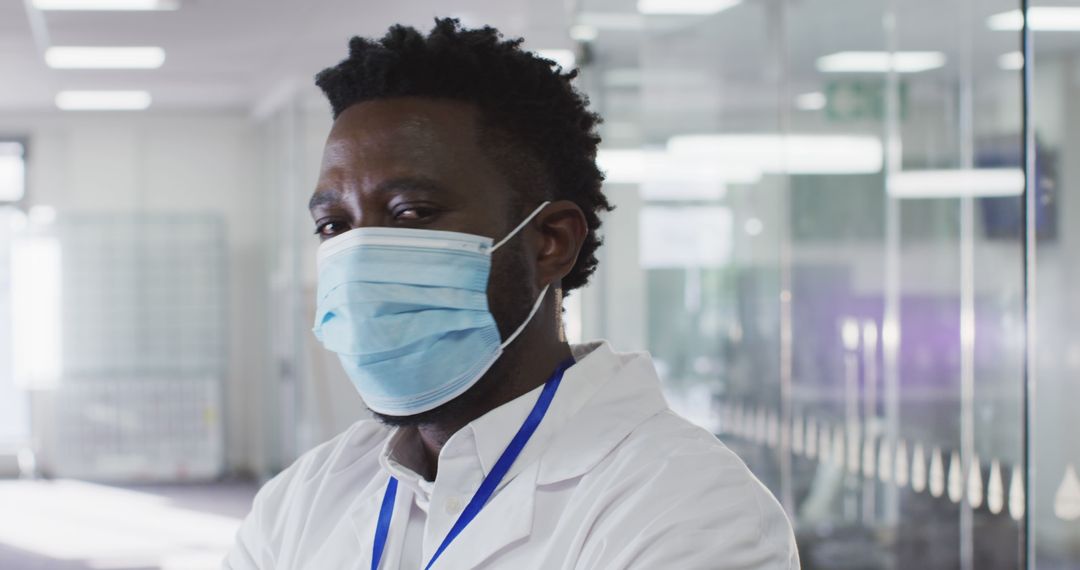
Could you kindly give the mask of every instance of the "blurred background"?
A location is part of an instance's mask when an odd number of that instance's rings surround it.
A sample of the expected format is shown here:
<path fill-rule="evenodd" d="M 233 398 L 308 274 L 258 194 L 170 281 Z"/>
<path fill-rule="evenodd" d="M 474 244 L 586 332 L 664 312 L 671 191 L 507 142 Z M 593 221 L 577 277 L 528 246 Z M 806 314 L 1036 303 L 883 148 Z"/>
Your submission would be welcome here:
<path fill-rule="evenodd" d="M 805 569 L 1080 569 L 1080 440 L 1076 418 L 1080 397 L 1080 200 L 1068 196 L 1080 190 L 1080 1 L 1066 0 L 751 0 L 468 0 L 455 2 L 128 0 L 1 0 L 0 10 L 0 569 L 215 569 L 260 483 L 367 413 L 336 362 L 312 337 L 315 237 L 306 209 L 330 121 L 328 105 L 311 83 L 313 74 L 343 58 L 351 35 L 380 35 L 394 22 L 428 29 L 434 16 L 456 16 L 469 26 L 491 24 L 565 66 L 581 68 L 578 84 L 605 119 L 600 160 L 615 211 L 606 218 L 600 268 L 589 288 L 566 298 L 570 339 L 607 338 L 621 350 L 648 350 L 655 356 L 671 405 L 724 440 L 776 494 L 793 520 Z"/>

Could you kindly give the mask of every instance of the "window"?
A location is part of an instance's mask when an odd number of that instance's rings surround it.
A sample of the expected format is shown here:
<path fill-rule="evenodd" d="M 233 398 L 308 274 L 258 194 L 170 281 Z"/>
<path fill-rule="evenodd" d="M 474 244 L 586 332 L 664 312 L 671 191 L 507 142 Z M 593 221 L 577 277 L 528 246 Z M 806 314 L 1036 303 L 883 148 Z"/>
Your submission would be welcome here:
<path fill-rule="evenodd" d="M 7 140 L 9 141 L 0 140 L 0 203 L 11 203 L 20 201 L 25 196 L 25 146 L 22 142 Z"/>

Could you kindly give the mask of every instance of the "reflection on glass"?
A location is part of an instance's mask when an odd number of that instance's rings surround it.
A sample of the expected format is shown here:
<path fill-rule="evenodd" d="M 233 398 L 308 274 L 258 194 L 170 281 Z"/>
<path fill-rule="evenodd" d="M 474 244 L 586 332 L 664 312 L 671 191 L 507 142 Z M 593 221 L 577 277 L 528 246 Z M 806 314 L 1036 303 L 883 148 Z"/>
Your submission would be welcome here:
<path fill-rule="evenodd" d="M 1080 462 L 1080 440 L 1077 436 L 1076 402 L 1080 401 L 1080 329 L 1077 324 L 1078 297 L 1080 237 L 1076 230 L 1080 219 L 1080 202 L 1076 199 L 1080 177 L 1077 153 L 1080 148 L 1080 84 L 1077 80 L 1077 60 L 1080 52 L 1080 3 L 1076 0 L 1032 0 L 1026 17 L 1032 31 L 1029 58 L 1033 97 L 1031 109 L 1033 164 L 1029 166 L 1028 195 L 1035 220 L 1027 226 L 1033 237 L 1029 242 L 1034 265 L 1029 275 L 1036 290 L 1032 332 L 1036 341 L 1030 372 L 1036 389 L 1031 392 L 1030 474 L 1027 483 L 1027 519 L 1031 529 L 1036 568 L 1080 568 L 1080 491 L 1074 466 Z M 988 23 L 996 29 L 1015 30 L 1023 15 L 1015 12 L 997 15 Z"/>
<path fill-rule="evenodd" d="M 1023 472 L 1020 466 L 1014 466 L 1010 484 L 1009 497 L 1009 508 L 1010 516 L 1015 520 L 1021 520 L 1025 516 L 1026 508 L 1026 497 L 1024 483 Z"/>
<path fill-rule="evenodd" d="M 872 439 L 868 437 L 864 442 L 863 451 L 863 457 L 862 472 L 864 477 L 869 478 L 873 478 L 876 473 L 876 452 L 876 442 Z"/>
<path fill-rule="evenodd" d="M 964 478 L 959 453 L 954 451 L 951 456 L 948 473 L 948 495 L 950 500 L 954 503 L 958 503 L 963 499 L 965 487 Z"/>
<path fill-rule="evenodd" d="M 931 495 L 936 498 L 941 497 L 945 489 L 945 475 L 942 457 L 940 449 L 935 447 L 931 454 L 931 461 L 929 469 L 930 491 Z"/>
<path fill-rule="evenodd" d="M 1071 464 L 1067 466 L 1064 477 L 1055 495 L 1054 506 L 1054 512 L 1057 517 L 1065 521 L 1072 521 L 1080 519 L 1080 481 L 1074 468 Z"/>
<path fill-rule="evenodd" d="M 923 448 L 921 443 L 916 443 L 912 453 L 911 472 L 911 478 L 912 490 L 917 493 L 921 493 L 926 489 L 927 481 L 927 470 Z"/>
<path fill-rule="evenodd" d="M 1023 116 L 1015 30 L 1013 0 L 959 0 L 742 2 L 717 12 L 674 17 L 639 13 L 633 1 L 583 0 L 578 22 L 598 26 L 585 76 L 608 121 L 602 159 L 618 208 L 638 221 L 638 266 L 616 267 L 622 255 L 604 259 L 610 281 L 644 271 L 646 346 L 663 365 L 661 372 L 672 400 L 708 399 L 724 419 L 722 438 L 775 493 L 795 521 L 804 568 L 1017 568 L 1024 527 L 1002 511 L 1024 509 L 1022 397 L 1025 331 Z M 1052 206 L 1038 211 L 1042 240 L 1060 233 Z M 634 27 L 605 26 L 613 12 L 641 16 Z M 1054 489 L 1060 486 L 1064 465 L 1055 471 Z M 1046 140 L 1063 141 L 1060 127 Z M 1072 353 L 1080 371 L 1079 341 Z"/>
<path fill-rule="evenodd" d="M 907 450 L 907 444 L 905 440 L 901 439 L 897 446 L 895 465 L 895 482 L 897 486 L 902 488 L 907 486 L 909 479 L 909 468 Z"/>
<path fill-rule="evenodd" d="M 835 465 L 840 468 L 844 467 L 846 457 L 845 452 L 845 438 L 843 429 L 840 425 L 836 425 L 834 433 L 834 437 L 831 452 Z"/>
<path fill-rule="evenodd" d="M 1002 480 L 1000 464 L 998 460 L 994 459 L 991 463 L 990 472 L 987 489 L 987 500 L 988 508 L 992 514 L 1000 514 L 1004 505 L 1004 492 Z"/>
<path fill-rule="evenodd" d="M 980 464 L 977 454 L 973 458 L 969 467 L 967 491 L 968 502 L 972 509 L 977 509 L 981 507 L 984 499 L 983 492 L 983 483 Z"/>
<path fill-rule="evenodd" d="M 803 454 L 804 430 L 804 425 L 802 416 L 797 414 L 793 420 L 792 425 L 792 430 L 791 447 L 792 453 L 798 456 Z"/>
<path fill-rule="evenodd" d="M 877 472 L 881 482 L 886 483 L 891 482 L 894 474 L 893 469 L 893 452 L 887 439 L 882 439 L 878 455 L 879 461 Z"/>

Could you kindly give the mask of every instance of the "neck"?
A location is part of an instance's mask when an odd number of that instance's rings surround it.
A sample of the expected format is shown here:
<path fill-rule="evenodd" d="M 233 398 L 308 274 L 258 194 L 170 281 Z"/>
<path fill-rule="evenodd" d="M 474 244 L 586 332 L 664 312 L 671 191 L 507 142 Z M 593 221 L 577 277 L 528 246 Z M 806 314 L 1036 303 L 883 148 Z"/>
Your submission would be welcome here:
<path fill-rule="evenodd" d="M 542 345 L 532 344 L 530 339 L 519 337 L 517 347 L 528 347 L 528 354 L 508 349 L 476 385 L 473 389 L 481 388 L 477 398 L 451 414 L 443 415 L 428 422 L 418 424 L 417 428 L 423 447 L 425 463 L 423 475 L 428 481 L 433 481 L 437 473 L 438 458 L 442 448 L 452 435 L 481 416 L 543 385 L 561 362 L 571 357 L 571 350 L 566 342 L 555 339 Z"/>

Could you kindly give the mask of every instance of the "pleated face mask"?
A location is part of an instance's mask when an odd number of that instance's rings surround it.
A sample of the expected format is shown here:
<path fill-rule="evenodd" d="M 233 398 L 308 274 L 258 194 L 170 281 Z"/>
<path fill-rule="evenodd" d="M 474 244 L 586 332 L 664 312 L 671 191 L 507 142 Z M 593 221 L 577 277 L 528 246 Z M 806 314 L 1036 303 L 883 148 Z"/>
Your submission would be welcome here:
<path fill-rule="evenodd" d="M 464 393 L 478 381 L 535 316 L 549 287 L 541 292 L 524 322 L 503 341 L 488 306 L 487 291 L 492 253 L 514 236 L 550 202 L 544 202 L 494 246 L 490 238 L 464 233 L 416 229 L 375 227 L 354 229 L 325 241 L 318 250 L 318 289 L 314 334 L 326 349 L 337 353 L 345 370 L 369 409 L 388 416 L 408 416 L 431 410 Z"/>

